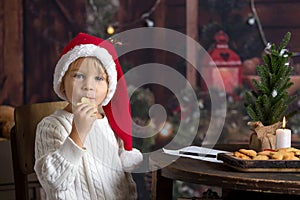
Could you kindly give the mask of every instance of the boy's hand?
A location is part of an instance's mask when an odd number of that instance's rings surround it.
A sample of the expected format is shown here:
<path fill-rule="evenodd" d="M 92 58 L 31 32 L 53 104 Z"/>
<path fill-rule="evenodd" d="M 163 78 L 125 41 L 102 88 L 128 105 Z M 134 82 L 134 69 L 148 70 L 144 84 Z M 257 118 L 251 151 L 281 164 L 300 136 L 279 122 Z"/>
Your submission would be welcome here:
<path fill-rule="evenodd" d="M 72 136 L 72 139 L 76 142 L 79 146 L 83 146 L 85 139 L 91 128 L 94 122 L 97 118 L 96 114 L 98 113 L 97 107 L 88 103 L 80 103 L 79 105 L 74 107 L 73 109 L 74 119 L 73 117 L 72 130 L 70 136 Z M 77 141 L 76 139 L 74 140 L 74 136 L 76 138 L 76 133 L 77 135 Z M 78 144 L 79 141 L 82 144 Z"/>

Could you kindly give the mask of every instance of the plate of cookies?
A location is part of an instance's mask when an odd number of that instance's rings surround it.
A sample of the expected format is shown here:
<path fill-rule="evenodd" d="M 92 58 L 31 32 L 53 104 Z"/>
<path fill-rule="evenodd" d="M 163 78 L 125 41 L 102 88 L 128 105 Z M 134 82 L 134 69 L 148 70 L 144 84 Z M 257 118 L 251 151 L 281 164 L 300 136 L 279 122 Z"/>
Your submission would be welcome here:
<path fill-rule="evenodd" d="M 295 148 L 291 147 L 289 148 L 282 148 L 274 150 L 266 149 L 260 152 L 256 152 L 255 150 L 249 149 L 240 149 L 234 152 L 230 153 L 220 153 L 216 156 L 218 160 L 222 160 L 224 164 L 232 168 L 236 169 L 240 171 L 251 172 L 300 172 L 300 149 Z"/>

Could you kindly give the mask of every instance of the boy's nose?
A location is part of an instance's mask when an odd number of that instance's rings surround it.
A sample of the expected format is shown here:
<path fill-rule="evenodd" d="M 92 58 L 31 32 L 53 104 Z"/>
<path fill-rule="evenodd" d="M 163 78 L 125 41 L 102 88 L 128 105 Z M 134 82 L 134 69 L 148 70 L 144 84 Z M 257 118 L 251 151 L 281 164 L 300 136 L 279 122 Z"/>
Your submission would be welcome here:
<path fill-rule="evenodd" d="M 82 87 L 86 90 L 94 90 L 95 86 L 95 84 L 93 80 L 86 80 L 84 84 L 84 87 Z"/>
<path fill-rule="evenodd" d="M 87 86 L 85 86 L 84 89 L 87 90 L 94 90 L 93 87 Z"/>

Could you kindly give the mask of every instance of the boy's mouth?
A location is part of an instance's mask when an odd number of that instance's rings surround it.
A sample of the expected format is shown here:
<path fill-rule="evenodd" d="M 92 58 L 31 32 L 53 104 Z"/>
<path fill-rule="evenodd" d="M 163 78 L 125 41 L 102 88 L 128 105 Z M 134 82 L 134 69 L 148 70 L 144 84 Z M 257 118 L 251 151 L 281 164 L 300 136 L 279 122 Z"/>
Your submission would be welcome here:
<path fill-rule="evenodd" d="M 94 99 L 95 99 L 95 93 L 94 92 L 92 93 L 88 93 L 85 95 L 83 96 L 91 100 Z"/>
<path fill-rule="evenodd" d="M 95 105 L 95 98 L 90 99 L 92 98 L 88 98 L 84 96 L 83 96 L 78 104 L 79 105 L 83 103 L 87 103 L 91 105 Z"/>
<path fill-rule="evenodd" d="M 83 98 L 89 99 L 88 100 L 89 102 L 94 103 L 95 102 L 95 98 L 94 97 L 84 96 Z"/>

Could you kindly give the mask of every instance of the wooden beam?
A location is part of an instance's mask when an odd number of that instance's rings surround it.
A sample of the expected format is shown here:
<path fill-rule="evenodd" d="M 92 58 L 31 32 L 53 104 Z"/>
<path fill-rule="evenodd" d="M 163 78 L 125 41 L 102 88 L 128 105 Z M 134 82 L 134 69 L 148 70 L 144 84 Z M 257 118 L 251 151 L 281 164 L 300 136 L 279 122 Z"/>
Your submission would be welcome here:
<path fill-rule="evenodd" d="M 157 170 L 157 171 L 152 172 L 152 200 L 167 199 L 172 199 L 173 187 L 173 180 L 171 179 L 166 178 L 162 176 L 161 175 L 161 170 Z"/>
<path fill-rule="evenodd" d="M 197 41 L 198 41 L 198 0 L 187 0 L 186 3 L 186 34 L 190 37 Z M 195 46 L 194 46 L 190 40 L 187 40 L 187 48 L 186 50 L 187 60 L 191 60 L 193 62 L 187 62 L 186 73 L 186 75 L 187 79 L 192 86 L 196 86 L 197 84 L 197 72 L 196 70 L 191 63 L 196 63 L 197 59 L 197 54 Z"/>
<path fill-rule="evenodd" d="M 22 105 L 23 101 L 23 31 L 22 0 L 12 0 L 8 1 L 3 1 L 1 5 L 1 9 L 4 13 L 1 17 L 3 21 L 0 26 L 1 36 L 1 53 L 0 57 L 3 61 L 1 63 L 1 81 L 0 104 L 8 104 L 13 106 L 17 106 Z"/>

